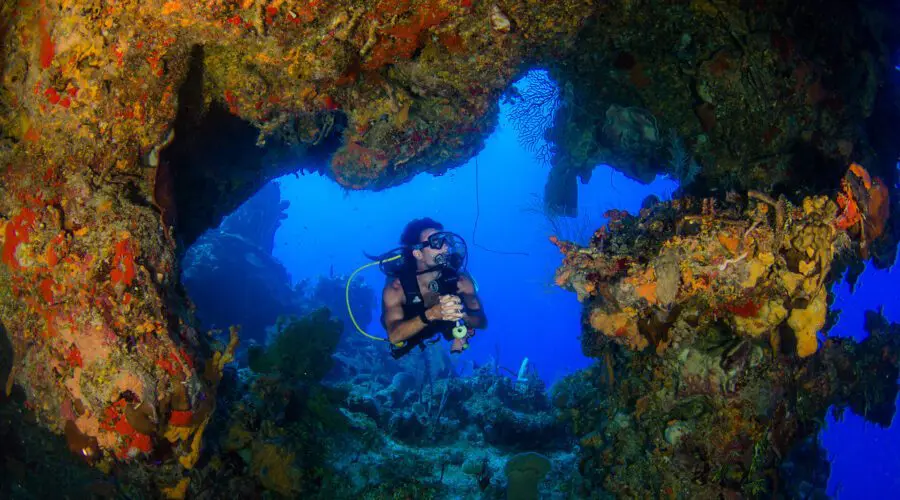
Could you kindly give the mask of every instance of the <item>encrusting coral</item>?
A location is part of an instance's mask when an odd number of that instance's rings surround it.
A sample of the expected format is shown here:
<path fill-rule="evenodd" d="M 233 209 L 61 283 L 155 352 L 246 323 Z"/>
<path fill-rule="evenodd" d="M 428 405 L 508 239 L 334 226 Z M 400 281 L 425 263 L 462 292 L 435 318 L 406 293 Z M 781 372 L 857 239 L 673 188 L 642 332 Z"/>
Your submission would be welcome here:
<path fill-rule="evenodd" d="M 635 241 L 615 228 L 639 223 L 621 216 L 587 249 L 570 250 L 573 276 L 559 278 L 585 297 L 605 297 L 591 309 L 592 322 L 618 344 L 666 352 L 691 336 L 690 328 L 722 322 L 750 343 L 761 339 L 809 359 L 816 350 L 814 333 L 827 319 L 825 282 L 844 243 L 885 263 L 900 226 L 886 225 L 894 179 L 895 142 L 878 135 L 899 121 L 886 75 L 895 73 L 890 56 L 898 45 L 890 30 L 878 30 L 879 16 L 857 12 L 845 2 L 804 1 L 784 22 L 784 2 L 643 2 L 413 0 L 137 1 L 22 0 L 0 4 L 0 316 L 13 346 L 13 364 L 4 389 L 21 386 L 42 425 L 69 437 L 73 448 L 100 467 L 171 451 L 185 470 L 196 464 L 227 350 L 215 352 L 201 333 L 177 274 L 182 251 L 272 177 L 302 168 L 323 173 L 349 189 L 382 189 L 424 172 L 440 174 L 469 160 L 496 126 L 501 94 L 528 69 L 547 64 L 560 86 L 561 105 L 549 137 L 560 160 L 550 177 L 569 192 L 585 166 L 608 160 L 640 179 L 655 173 L 665 135 L 684 138 L 683 149 L 704 166 L 691 189 L 740 186 L 778 192 L 834 181 L 852 155 L 884 180 L 851 168 L 837 202 L 818 197 L 796 206 L 752 192 L 746 209 L 696 202 L 661 206 Z M 819 32 L 803 32 L 805 25 L 825 29 L 838 44 L 822 44 Z M 176 496 L 187 489 L 180 477 L 165 490 Z M 889 13 L 886 2 L 875 0 L 871 12 Z M 797 168 L 806 156 L 815 158 L 808 171 Z M 652 265 L 631 256 L 657 254 Z"/>
<path fill-rule="evenodd" d="M 775 200 L 760 192 L 750 192 L 745 198 L 734 195 L 721 206 L 715 199 L 680 199 L 646 208 L 636 217 L 619 212 L 609 213 L 610 223 L 595 233 L 588 248 L 583 248 L 552 238 L 566 258 L 557 272 L 556 284 L 577 291 L 579 300 L 591 303 L 588 318 L 591 328 L 613 341 L 636 351 L 652 345 L 658 354 L 683 341 L 680 335 L 717 323 L 725 323 L 738 336 L 752 340 L 761 339 L 781 347 L 786 325 L 794 335 L 783 348 L 804 358 L 817 351 L 817 333 L 826 325 L 828 287 L 833 263 L 841 251 L 849 252 L 854 244 L 863 253 L 870 241 L 885 230 L 887 195 L 879 179 L 868 180 L 869 190 L 857 195 L 848 186 L 853 179 L 868 179 L 868 173 L 856 163 L 849 170 L 837 203 L 824 196 L 806 197 L 798 207 L 782 198 Z M 859 196 L 864 196 L 865 209 L 859 209 Z M 690 330 L 676 327 L 685 322 L 692 324 Z"/>
<path fill-rule="evenodd" d="M 546 133 L 531 135 L 548 139 L 554 155 L 544 198 L 549 209 L 572 214 L 577 202 L 576 178 L 587 183 L 596 165 L 610 165 L 634 179 L 648 182 L 659 173 L 677 177 L 683 189 L 699 197 L 713 192 L 758 190 L 778 194 L 809 188 L 816 192 L 832 188 L 850 162 L 861 162 L 893 191 L 900 148 L 892 138 L 890 128 L 878 125 L 900 119 L 896 95 L 893 58 L 897 36 L 882 27 L 895 25 L 898 13 L 893 4 L 876 0 L 867 4 L 870 14 L 859 16 L 858 4 L 813 0 L 753 3 L 734 1 L 693 1 L 603 2 L 602 14 L 588 19 L 574 43 L 591 49 L 570 51 L 546 67 L 550 77 L 560 86 L 559 111 Z M 893 244 L 873 253 L 875 265 L 886 268 L 894 260 Z"/>
<path fill-rule="evenodd" d="M 823 462 L 817 443 L 797 445 L 816 431 L 828 406 L 849 407 L 871 420 L 888 426 L 897 392 L 896 381 L 898 337 L 876 336 L 857 346 L 852 340 L 820 339 L 829 324 L 830 287 L 885 228 L 887 196 L 880 181 L 854 163 L 847 172 L 837 203 L 829 196 L 807 196 L 798 204 L 751 190 L 745 197 L 730 192 L 725 200 L 683 198 L 647 206 L 636 217 L 618 211 L 608 213 L 609 223 L 595 233 L 587 248 L 552 238 L 565 256 L 556 276 L 557 284 L 576 292 L 586 311 L 582 343 L 585 353 L 604 361 L 581 381 L 574 378 L 556 388 L 557 406 L 569 412 L 577 435 L 582 436 L 581 471 L 586 477 L 585 492 L 600 487 L 620 496 L 641 496 L 663 492 L 664 496 L 704 498 L 742 494 L 749 496 L 796 496 L 800 488 L 824 488 L 817 472 Z M 588 412 L 571 394 L 597 394 L 604 402 Z M 809 448 L 811 461 L 792 464 L 791 452 Z"/>
<path fill-rule="evenodd" d="M 542 50 L 565 47 L 591 9 L 585 2 L 565 1 L 536 7 L 522 1 L 499 7 L 472 1 L 388 1 L 185 2 L 174 0 L 104 4 L 50 0 L 28 0 L 0 5 L 0 130 L 0 311 L 16 357 L 7 385 L 22 384 L 42 423 L 60 433 L 73 422 L 79 434 L 96 440 L 103 459 L 129 460 L 154 453 L 160 443 L 176 439 L 175 450 L 188 465 L 196 461 L 204 418 L 212 405 L 215 387 L 202 372 L 212 356 L 178 280 L 178 258 L 183 248 L 275 174 L 296 169 L 297 162 L 326 143 L 331 159 L 321 169 L 347 188 L 386 187 L 427 169 L 437 173 L 462 162 L 482 144 L 484 134 L 495 126 L 498 96 L 514 78 L 525 58 Z"/>

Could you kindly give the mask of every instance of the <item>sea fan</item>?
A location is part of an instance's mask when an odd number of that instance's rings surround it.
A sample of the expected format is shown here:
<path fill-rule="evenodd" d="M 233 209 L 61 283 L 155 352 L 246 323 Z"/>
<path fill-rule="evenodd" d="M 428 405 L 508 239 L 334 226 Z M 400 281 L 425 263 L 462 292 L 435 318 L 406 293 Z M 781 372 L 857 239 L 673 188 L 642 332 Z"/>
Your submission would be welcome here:
<path fill-rule="evenodd" d="M 543 164 L 548 164 L 553 155 L 553 145 L 545 139 L 545 133 L 553 125 L 555 114 L 561 103 L 561 94 L 559 86 L 551 78 L 546 71 L 533 71 L 521 82 L 525 84 L 523 90 L 513 89 L 515 91 L 506 99 L 513 105 L 508 118 L 517 132 L 520 145 L 528 151 L 535 154 L 536 158 Z"/>
<path fill-rule="evenodd" d="M 692 183 L 696 176 L 700 171 L 700 166 L 692 156 L 684 143 L 682 139 L 674 129 L 670 129 L 669 133 L 668 148 L 670 157 L 669 162 L 666 166 L 667 174 L 678 181 L 682 188 Z"/>

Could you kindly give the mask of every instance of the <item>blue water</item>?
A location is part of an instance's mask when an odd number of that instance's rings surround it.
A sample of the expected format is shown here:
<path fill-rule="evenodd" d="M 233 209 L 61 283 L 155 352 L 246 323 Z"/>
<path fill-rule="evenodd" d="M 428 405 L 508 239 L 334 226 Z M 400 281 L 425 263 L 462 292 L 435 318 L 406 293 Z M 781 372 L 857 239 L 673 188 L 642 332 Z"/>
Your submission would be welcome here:
<path fill-rule="evenodd" d="M 348 192 L 326 178 L 317 175 L 287 176 L 279 179 L 283 198 L 291 201 L 288 216 L 277 233 L 273 255 L 285 264 L 294 281 L 331 273 L 348 275 L 358 266 L 368 262 L 362 252 L 379 253 L 398 246 L 399 233 L 410 219 L 427 216 L 434 218 L 469 241 L 469 270 L 477 281 L 490 326 L 474 338 L 462 359 L 483 363 L 498 354 L 502 365 L 514 370 L 526 356 L 548 385 L 574 370 L 588 366 L 593 362 L 582 354 L 579 341 L 581 307 L 574 294 L 554 287 L 553 276 L 561 256 L 547 238 L 554 233 L 551 223 L 538 209 L 548 170 L 520 145 L 503 107 L 499 129 L 487 139 L 485 148 L 474 160 L 440 177 L 423 174 L 403 185 L 381 192 Z M 900 498 L 900 424 L 885 430 L 867 423 L 848 411 L 840 423 L 829 416 L 827 429 L 819 435 L 833 463 L 828 492 L 839 498 Z M 632 181 L 608 167 L 599 166 L 588 184 L 579 184 L 579 219 L 561 221 L 565 235 L 586 237 L 606 222 L 602 214 L 611 207 L 635 212 L 644 198 L 652 193 L 666 200 L 678 185 L 663 177 L 646 186 Z M 836 285 L 837 299 L 835 306 L 843 310 L 842 317 L 830 334 L 863 338 L 862 323 L 863 311 L 884 305 L 887 318 L 900 322 L 900 297 L 895 286 L 898 272 L 866 270 L 852 296 L 846 284 Z M 364 280 L 380 291 L 385 279 L 375 267 L 361 273 Z M 383 337 L 377 310 L 367 332 Z"/>
<path fill-rule="evenodd" d="M 890 429 L 883 429 L 876 425 L 865 422 L 863 418 L 846 411 L 842 422 L 838 422 L 829 414 L 827 421 L 827 429 L 819 434 L 832 462 L 832 473 L 829 481 L 828 494 L 843 499 L 900 498 L 900 435 L 900 420 L 896 415 Z M 851 337 L 862 341 L 867 335 L 863 328 L 863 313 L 867 310 L 883 308 L 883 312 L 889 321 L 900 322 L 900 295 L 896 284 L 900 278 L 900 272 L 895 268 L 888 270 L 877 270 L 869 266 L 860 278 L 855 291 L 851 295 L 849 286 L 844 282 L 835 286 L 837 296 L 834 306 L 842 311 L 838 322 L 829 334 L 833 336 Z"/>
<path fill-rule="evenodd" d="M 483 363 L 499 349 L 500 364 L 515 370 L 525 356 L 548 384 L 591 362 L 581 354 L 579 339 L 581 308 L 573 293 L 563 291 L 553 284 L 554 271 L 560 262 L 560 252 L 547 238 L 554 232 L 540 209 L 539 200 L 548 170 L 517 144 L 515 135 L 504 120 L 499 131 L 488 139 L 485 150 L 478 156 L 478 195 L 480 206 L 477 231 L 474 235 L 476 214 L 475 160 L 439 178 L 423 174 L 406 184 L 381 192 L 345 192 L 331 180 L 315 175 L 280 178 L 282 197 L 291 201 L 288 216 L 277 233 L 273 255 L 284 263 L 295 281 L 332 272 L 347 275 L 366 262 L 363 251 L 375 254 L 397 247 L 401 231 L 409 220 L 427 215 L 444 224 L 446 230 L 455 232 L 466 238 L 470 254 L 468 268 L 475 279 L 489 320 L 489 329 L 477 335 L 464 357 Z M 663 178 L 647 186 L 631 181 L 610 168 L 598 168 L 589 184 L 579 186 L 582 214 L 579 221 L 560 221 L 570 227 L 581 223 L 588 236 L 606 222 L 602 214 L 611 207 L 636 211 L 649 193 L 665 197 L 678 186 Z M 380 291 L 385 280 L 375 266 L 361 276 Z M 377 317 L 367 330 L 374 335 L 385 335 Z"/>

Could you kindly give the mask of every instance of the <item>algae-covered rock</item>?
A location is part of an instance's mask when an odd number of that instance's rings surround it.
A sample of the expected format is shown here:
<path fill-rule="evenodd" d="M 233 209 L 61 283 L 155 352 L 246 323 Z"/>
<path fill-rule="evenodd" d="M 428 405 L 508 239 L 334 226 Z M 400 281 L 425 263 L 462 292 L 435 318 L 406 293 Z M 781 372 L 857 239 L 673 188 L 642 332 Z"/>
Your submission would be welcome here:
<path fill-rule="evenodd" d="M 508 479 L 507 494 L 507 500 L 537 500 L 539 496 L 539 486 L 551 469 L 551 463 L 548 458 L 540 454 L 532 452 L 517 454 L 510 458 L 504 468 Z"/>
<path fill-rule="evenodd" d="M 724 200 L 686 197 L 646 207 L 636 216 L 614 214 L 586 247 L 554 241 L 565 256 L 556 283 L 577 293 L 585 308 L 582 341 L 585 353 L 598 358 L 599 365 L 558 391 L 556 401 L 581 442 L 579 471 L 585 476 L 585 495 L 600 488 L 618 497 L 671 496 L 691 498 L 768 497 L 786 491 L 825 494 L 819 447 L 792 455 L 820 428 L 828 407 L 849 407 L 871 421 L 886 425 L 895 412 L 900 336 L 875 334 L 860 345 L 851 340 L 824 338 L 831 288 L 843 267 L 867 254 L 871 243 L 863 234 L 863 218 L 855 215 L 869 197 L 868 191 L 848 189 L 846 181 L 836 197 L 810 196 L 795 204 L 754 190 L 744 198 L 733 193 Z M 876 190 L 874 178 L 866 181 L 862 168 L 853 164 L 847 174 Z M 886 330 L 883 322 L 871 321 L 876 330 Z"/>
<path fill-rule="evenodd" d="M 319 381 L 324 377 L 333 364 L 332 355 L 336 348 L 343 330 L 343 324 L 339 321 L 331 319 L 327 309 L 321 309 L 301 319 L 291 318 L 281 318 L 275 327 L 275 331 L 271 342 L 267 347 L 254 346 L 249 349 L 249 363 L 252 370 L 258 373 L 277 374 L 290 380 Z"/>

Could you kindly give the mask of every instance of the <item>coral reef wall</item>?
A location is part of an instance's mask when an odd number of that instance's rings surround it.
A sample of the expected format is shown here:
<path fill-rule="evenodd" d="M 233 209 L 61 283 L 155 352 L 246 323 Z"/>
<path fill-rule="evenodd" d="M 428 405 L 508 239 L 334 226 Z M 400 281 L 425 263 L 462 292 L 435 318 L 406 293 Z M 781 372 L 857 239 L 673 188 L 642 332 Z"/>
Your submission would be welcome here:
<path fill-rule="evenodd" d="M 610 223 L 596 232 L 587 248 L 555 240 L 566 258 L 557 273 L 557 284 L 575 292 L 584 304 L 583 351 L 603 361 L 594 371 L 574 376 L 558 392 L 556 405 L 566 411 L 582 443 L 580 472 L 585 476 L 587 491 L 603 489 L 621 497 L 664 495 L 683 498 L 805 498 L 823 494 L 829 466 L 814 437 L 831 405 L 840 411 L 848 407 L 868 420 L 887 427 L 896 412 L 899 337 L 871 319 L 872 335 L 862 343 L 822 336 L 834 319 L 829 313 L 832 286 L 886 225 L 887 189 L 856 163 L 847 172 L 835 201 L 826 196 L 806 197 L 799 206 L 756 191 L 724 200 L 684 198 L 645 207 L 638 216 L 610 212 Z M 869 210 L 871 199 L 881 200 L 877 208 Z"/>
<path fill-rule="evenodd" d="M 590 3 L 571 1 L 550 3 L 510 2 L 501 6 L 472 1 L 389 1 L 189 2 L 173 1 L 98 3 L 28 0 L 0 6 L 2 89 L 0 93 L 0 236 L 2 240 L 0 310 L 16 356 L 9 383 L 22 383 L 44 424 L 60 433 L 72 424 L 86 441 L 85 455 L 128 459 L 168 441 L 189 468 L 196 457 L 205 416 L 212 405 L 217 369 L 228 356 L 205 349 L 178 281 L 178 246 L 190 243 L 273 176 L 297 168 L 302 158 L 321 158 L 314 148 L 331 143 L 334 153 L 322 172 L 349 188 L 379 188 L 398 183 L 423 170 L 440 172 L 470 157 L 496 122 L 497 100 L 528 56 L 570 45 L 582 19 L 591 13 Z"/>
<path fill-rule="evenodd" d="M 575 46 L 592 48 L 568 52 L 566 57 L 549 65 L 549 71 L 560 87 L 560 109 L 548 135 L 556 154 L 546 198 L 551 209 L 572 213 L 577 202 L 573 188 L 577 175 L 587 181 L 594 166 L 606 163 L 645 183 L 661 172 L 677 178 L 695 194 L 753 189 L 792 196 L 798 187 L 811 194 L 834 188 L 850 161 L 861 163 L 891 186 L 895 185 L 898 146 L 890 131 L 900 118 L 896 63 L 898 8 L 892 2 L 690 0 L 681 2 L 612 1 L 604 4 L 580 33 Z M 893 261 L 893 244 L 883 258 Z"/>
<path fill-rule="evenodd" d="M 0 5 L 0 317 L 13 345 L 14 361 L 6 386 L 21 384 L 45 427 L 66 434 L 88 460 L 130 459 L 159 449 L 172 450 L 186 469 L 195 464 L 223 365 L 236 346 L 214 352 L 199 332 L 179 280 L 178 253 L 275 175 L 300 169 L 315 170 L 350 189 L 390 187 L 422 172 L 440 174 L 472 157 L 496 123 L 499 96 L 528 68 L 545 64 L 562 84 L 564 105 L 551 135 L 560 157 L 548 185 L 569 194 L 576 174 L 584 176 L 594 162 L 608 160 L 642 178 L 653 172 L 665 128 L 685 137 L 677 164 L 694 171 L 685 155 L 696 155 L 703 167 L 697 189 L 782 186 L 785 193 L 818 177 L 836 183 L 848 159 L 860 159 L 893 190 L 895 146 L 878 133 L 897 129 L 889 55 L 897 45 L 880 23 L 896 19 L 884 2 L 714 2 L 401 0 L 129 1 L 106 3 L 60 0 L 23 0 Z M 822 308 L 821 297 L 811 293 L 807 307 L 791 304 L 790 311 Z M 894 225 L 877 241 L 892 249 Z M 815 246 L 817 267 L 826 264 L 828 253 Z"/>

